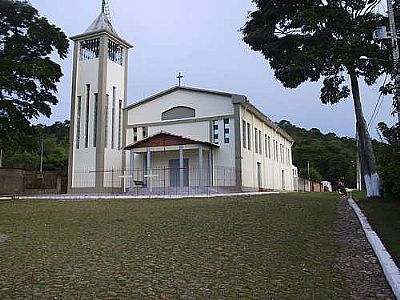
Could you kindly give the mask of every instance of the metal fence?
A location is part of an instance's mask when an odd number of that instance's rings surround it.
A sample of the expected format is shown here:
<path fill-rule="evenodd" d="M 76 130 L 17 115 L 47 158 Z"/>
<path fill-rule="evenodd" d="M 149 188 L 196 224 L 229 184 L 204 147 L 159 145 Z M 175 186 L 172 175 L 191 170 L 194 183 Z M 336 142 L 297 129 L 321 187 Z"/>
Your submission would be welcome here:
<path fill-rule="evenodd" d="M 208 194 L 227 193 L 237 191 L 235 173 L 235 169 L 226 167 L 215 167 L 211 170 L 207 168 L 202 169 L 196 168 L 181 168 L 160 167 L 151 169 L 115 170 L 114 169 L 103 171 L 82 171 L 74 173 L 74 186 L 85 188 L 95 187 L 96 175 L 97 177 L 99 172 L 104 179 L 104 185 L 107 189 L 107 191 L 117 195 L 121 193 L 139 196 L 144 195 L 187 195 Z"/>

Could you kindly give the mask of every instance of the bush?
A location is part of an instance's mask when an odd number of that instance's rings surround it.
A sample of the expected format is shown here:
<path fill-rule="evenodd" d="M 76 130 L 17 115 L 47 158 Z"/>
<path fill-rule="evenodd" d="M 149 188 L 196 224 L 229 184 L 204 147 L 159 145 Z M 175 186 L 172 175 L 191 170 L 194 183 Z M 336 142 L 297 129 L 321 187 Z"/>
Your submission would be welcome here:
<path fill-rule="evenodd" d="M 383 188 L 386 195 L 387 194 L 397 197 L 400 195 L 400 129 L 400 125 L 398 124 L 390 128 L 386 124 L 381 122 L 378 125 L 381 132 L 387 142 L 383 147 L 379 147 L 379 151 L 377 153 L 377 157 L 380 175 L 382 179 Z"/>

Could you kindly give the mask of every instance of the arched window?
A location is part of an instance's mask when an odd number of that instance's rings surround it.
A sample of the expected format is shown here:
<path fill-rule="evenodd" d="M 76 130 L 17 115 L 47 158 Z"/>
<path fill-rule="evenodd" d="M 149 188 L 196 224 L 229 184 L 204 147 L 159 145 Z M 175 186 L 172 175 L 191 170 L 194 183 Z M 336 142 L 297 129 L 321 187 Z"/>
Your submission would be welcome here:
<path fill-rule="evenodd" d="M 183 106 L 176 106 L 166 111 L 161 114 L 161 120 L 173 120 L 178 119 L 191 118 L 195 117 L 195 109 L 189 107 Z"/>

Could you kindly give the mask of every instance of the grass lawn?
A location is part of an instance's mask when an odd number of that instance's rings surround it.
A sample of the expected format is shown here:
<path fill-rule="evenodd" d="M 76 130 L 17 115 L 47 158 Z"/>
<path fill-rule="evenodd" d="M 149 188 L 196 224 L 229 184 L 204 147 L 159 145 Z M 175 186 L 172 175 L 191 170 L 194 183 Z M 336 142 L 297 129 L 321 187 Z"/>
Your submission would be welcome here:
<path fill-rule="evenodd" d="M 335 265 L 339 256 L 335 233 L 337 194 L 286 194 L 279 195 L 205 199 L 107 201 L 83 202 L 29 201 L 0 202 L 0 234 L 8 235 L 8 240 L 0 244 L 0 299 L 105 299 L 135 299 L 139 298 L 174 299 L 235 299 L 239 298 L 286 299 L 348 299 L 350 292 L 345 276 Z"/>
<path fill-rule="evenodd" d="M 367 217 L 371 225 L 377 232 L 398 266 L 400 266 L 400 201 L 398 200 L 367 199 L 360 197 L 357 199 L 362 199 L 358 204 Z"/>

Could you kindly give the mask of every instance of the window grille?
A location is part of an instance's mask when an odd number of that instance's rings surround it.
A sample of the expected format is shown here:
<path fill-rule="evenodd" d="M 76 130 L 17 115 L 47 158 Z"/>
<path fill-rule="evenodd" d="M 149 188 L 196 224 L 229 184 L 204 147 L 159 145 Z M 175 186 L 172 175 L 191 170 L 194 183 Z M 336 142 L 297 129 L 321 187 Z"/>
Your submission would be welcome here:
<path fill-rule="evenodd" d="M 138 128 L 133 128 L 133 141 L 136 142 L 138 141 Z"/>
<path fill-rule="evenodd" d="M 82 61 L 94 59 L 99 57 L 100 40 L 101 39 L 98 38 L 94 39 L 82 41 L 81 40 L 80 47 L 80 60 Z"/>
<path fill-rule="evenodd" d="M 224 119 L 224 141 L 225 143 L 229 143 L 230 141 L 230 126 L 229 119 Z"/>
<path fill-rule="evenodd" d="M 123 51 L 122 47 L 118 44 L 110 40 L 109 39 L 108 46 L 108 58 L 112 61 L 120 65 L 124 64 L 123 63 Z"/>
<path fill-rule="evenodd" d="M 214 144 L 218 144 L 219 142 L 219 133 L 218 120 L 214 120 L 213 122 L 212 120 L 213 130 L 213 142 Z"/>

